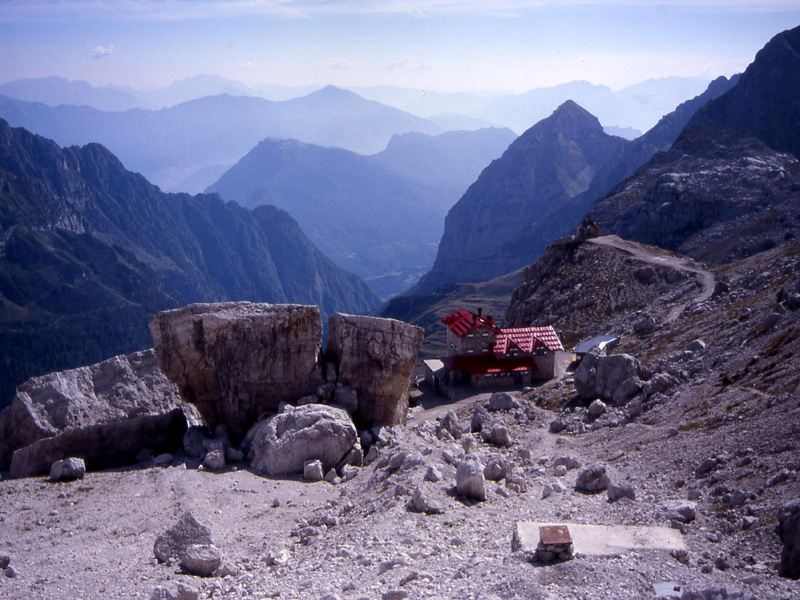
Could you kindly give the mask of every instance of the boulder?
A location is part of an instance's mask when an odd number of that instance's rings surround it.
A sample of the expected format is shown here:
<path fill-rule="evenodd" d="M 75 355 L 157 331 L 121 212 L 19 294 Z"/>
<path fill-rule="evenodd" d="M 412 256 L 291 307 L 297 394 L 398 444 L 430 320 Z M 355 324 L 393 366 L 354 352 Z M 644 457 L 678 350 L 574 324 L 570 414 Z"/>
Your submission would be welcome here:
<path fill-rule="evenodd" d="M 321 461 L 317 459 L 304 461 L 303 474 L 303 478 L 308 481 L 316 482 L 324 480 L 324 469 Z"/>
<path fill-rule="evenodd" d="M 555 458 L 552 463 L 554 467 L 559 467 L 557 466 L 563 465 L 566 469 L 571 470 L 580 468 L 582 465 L 580 461 L 575 457 L 566 455 Z"/>
<path fill-rule="evenodd" d="M 607 489 L 608 498 L 610 502 L 614 502 L 622 498 L 627 498 L 631 500 L 635 500 L 635 488 L 631 485 L 620 485 L 610 484 Z"/>
<path fill-rule="evenodd" d="M 600 400 L 596 399 L 592 401 L 587 410 L 588 414 L 592 417 L 598 417 L 602 415 L 607 411 L 607 405 Z"/>
<path fill-rule="evenodd" d="M 199 595 L 199 591 L 194 587 L 178 581 L 170 581 L 156 587 L 151 595 L 150 600 L 198 600 Z"/>
<path fill-rule="evenodd" d="M 610 483 L 605 466 L 599 464 L 595 464 L 584 469 L 579 472 L 576 481 L 576 489 L 580 491 L 589 492 L 598 492 L 607 489 Z"/>
<path fill-rule="evenodd" d="M 341 462 L 349 456 L 360 455 L 361 450 L 359 438 L 355 426 L 346 411 L 335 407 L 317 404 L 309 404 L 295 408 L 288 407 L 285 411 L 255 425 L 247 437 L 251 440 L 251 449 L 253 453 L 252 467 L 257 471 L 271 475 L 303 473 L 306 461 L 320 460 L 324 473 L 339 466 Z M 356 453 L 350 452 L 356 448 Z"/>
<path fill-rule="evenodd" d="M 482 439 L 486 442 L 497 446 L 504 447 L 511 446 L 512 443 L 508 429 L 501 423 L 484 423 L 481 432 Z"/>
<path fill-rule="evenodd" d="M 778 513 L 778 534 L 783 545 L 779 570 L 780 575 L 794 579 L 800 579 L 800 499 L 783 506 Z"/>
<path fill-rule="evenodd" d="M 453 410 L 449 410 L 441 420 L 437 427 L 437 436 L 441 437 L 442 431 L 446 431 L 454 439 L 460 439 L 462 436 L 462 431 L 459 423 L 458 418 Z"/>
<path fill-rule="evenodd" d="M 225 454 L 221 449 L 210 450 L 205 456 L 202 464 L 211 471 L 220 471 L 224 469 L 226 465 Z"/>
<path fill-rule="evenodd" d="M 473 455 L 466 455 L 463 460 L 458 463 L 456 474 L 456 483 L 458 495 L 471 499 L 481 501 L 486 501 L 486 492 L 485 485 L 484 468 L 479 459 Z"/>
<path fill-rule="evenodd" d="M 487 408 L 489 412 L 504 411 L 519 408 L 520 405 L 518 400 L 506 392 L 494 392 L 491 396 L 487 405 Z"/>
<path fill-rule="evenodd" d="M 326 360 L 337 365 L 338 382 L 356 389 L 358 398 L 358 408 L 353 417 L 365 428 L 376 425 L 393 425 L 405 423 L 408 409 L 408 390 L 417 354 L 423 339 L 423 332 L 421 328 L 391 319 L 343 314 L 335 314 L 329 318 L 330 330 L 326 353 Z"/>
<path fill-rule="evenodd" d="M 81 479 L 85 476 L 86 469 L 84 461 L 79 458 L 66 458 L 68 459 L 59 460 L 53 463 L 50 472 L 50 480 L 54 482 Z"/>
<path fill-rule="evenodd" d="M 510 475 L 512 471 L 512 467 L 505 459 L 499 458 L 494 458 L 489 460 L 484 470 L 484 476 L 486 480 L 494 481 L 498 481 Z"/>
<path fill-rule="evenodd" d="M 475 404 L 471 417 L 470 426 L 470 432 L 480 432 L 483 426 L 483 424 L 489 420 L 489 415 L 487 410 L 479 404 Z"/>
<path fill-rule="evenodd" d="M 586 400 L 593 400 L 598 398 L 605 401 L 612 401 L 618 404 L 623 403 L 639 393 L 644 385 L 639 378 L 643 375 L 643 370 L 638 360 L 627 354 L 617 354 L 606 356 L 605 351 L 596 346 L 587 353 L 575 373 L 574 380 L 575 389 L 581 399 Z"/>
<path fill-rule="evenodd" d="M 188 547 L 197 544 L 213 544 L 210 530 L 198 522 L 190 512 L 184 512 L 176 524 L 165 532 L 157 537 L 154 544 L 154 554 L 159 562 L 170 562 L 174 560 L 182 560 Z"/>
<path fill-rule="evenodd" d="M 126 355 L 121 355 L 93 365 L 32 378 L 19 386 L 10 406 L 0 413 L 0 470 L 8 470 L 14 452 L 36 442 L 70 432 L 71 450 L 58 453 L 58 448 L 34 470 L 24 470 L 30 475 L 47 473 L 54 461 L 73 456 L 83 457 L 91 468 L 95 458 L 105 465 L 111 464 L 103 457 L 112 455 L 124 462 L 133 461 L 140 449 L 179 445 L 181 439 L 173 440 L 176 416 L 171 412 L 177 410 L 185 415 L 180 417 L 185 429 L 187 421 L 198 424 L 199 416 L 195 410 L 182 401 L 176 386 L 161 373 L 153 349 Z M 135 420 L 136 435 L 127 429 L 126 424 Z M 136 437 L 145 432 L 142 440 Z M 84 432 L 87 439 L 80 440 Z"/>
<path fill-rule="evenodd" d="M 435 499 L 439 493 L 435 485 L 424 482 L 416 486 L 406 507 L 411 511 L 429 514 L 441 514 L 445 512 L 444 508 L 440 502 Z"/>
<path fill-rule="evenodd" d="M 150 322 L 157 357 L 162 370 L 178 387 L 183 398 L 196 406 L 211 430 L 220 424 L 226 424 L 232 438 L 240 439 L 264 412 L 275 412 L 282 402 L 293 402 L 304 396 L 313 395 L 324 381 L 318 360 L 322 342 L 322 322 L 318 306 L 260 304 L 247 302 L 229 302 L 216 304 L 196 304 L 156 314 Z"/>
<path fill-rule="evenodd" d="M 222 557 L 220 551 L 212 544 L 191 544 L 185 550 L 181 558 L 181 566 L 188 572 L 194 575 L 205 577 L 213 575 L 222 564 Z"/>
<path fill-rule="evenodd" d="M 663 506 L 666 519 L 683 523 L 690 523 L 696 518 L 697 510 L 697 506 L 696 502 L 685 500 L 674 500 L 666 502 Z"/>

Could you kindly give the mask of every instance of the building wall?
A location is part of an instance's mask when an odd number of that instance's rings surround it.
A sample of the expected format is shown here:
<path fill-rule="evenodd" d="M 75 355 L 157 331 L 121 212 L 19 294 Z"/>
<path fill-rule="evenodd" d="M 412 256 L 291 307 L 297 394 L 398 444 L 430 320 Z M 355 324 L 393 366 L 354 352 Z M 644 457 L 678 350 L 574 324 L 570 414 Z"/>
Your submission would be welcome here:
<path fill-rule="evenodd" d="M 534 375 L 536 379 L 552 379 L 555 377 L 556 359 L 556 353 L 552 352 L 549 352 L 545 355 L 534 355 L 534 361 L 537 367 L 537 371 Z"/>
<path fill-rule="evenodd" d="M 452 330 L 448 329 L 447 336 L 448 350 L 448 354 L 452 356 L 456 355 L 487 354 L 491 352 L 491 348 L 496 342 L 496 333 L 492 330 L 486 327 L 481 326 L 468 333 L 460 337 L 455 334 Z"/>
<path fill-rule="evenodd" d="M 483 375 L 473 375 L 470 382 L 472 387 L 480 388 L 497 387 L 509 387 L 514 385 L 514 379 L 513 375 L 487 377 Z"/>

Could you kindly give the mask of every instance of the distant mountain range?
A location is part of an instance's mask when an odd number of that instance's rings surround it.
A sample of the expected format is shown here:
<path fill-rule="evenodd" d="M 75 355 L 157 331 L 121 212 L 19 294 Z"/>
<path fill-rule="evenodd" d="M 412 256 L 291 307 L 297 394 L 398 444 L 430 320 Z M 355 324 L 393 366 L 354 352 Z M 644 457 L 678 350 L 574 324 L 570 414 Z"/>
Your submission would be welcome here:
<path fill-rule="evenodd" d="M 353 87 L 349 89 L 361 96 L 427 119 L 445 130 L 477 129 L 492 126 L 504 126 L 520 133 L 547 116 L 560 104 L 571 99 L 599 118 L 604 127 L 616 127 L 644 131 L 652 127 L 661 116 L 671 111 L 680 103 L 701 93 L 708 84 L 708 79 L 698 78 L 667 77 L 647 80 L 616 91 L 584 81 L 576 81 L 550 87 L 535 88 L 521 94 L 460 92 L 452 93 L 389 86 Z M 241 82 L 211 75 L 198 75 L 163 87 L 139 90 L 113 86 L 94 87 L 83 81 L 71 81 L 58 77 L 18 80 L 0 84 L 0 94 L 30 102 L 40 102 L 52 106 L 63 104 L 88 106 L 103 110 L 119 111 L 132 108 L 159 109 L 210 96 L 224 95 L 259 97 L 274 101 L 284 101 L 308 95 L 318 90 L 320 86 L 293 87 L 265 84 L 247 85 Z"/>
<path fill-rule="evenodd" d="M 295 141 L 268 139 L 259 144 L 207 190 L 248 207 L 272 204 L 288 211 L 319 247 L 340 266 L 369 280 L 382 298 L 403 291 L 417 278 L 410 274 L 424 272 L 433 262 L 445 215 L 452 205 L 486 165 L 502 153 L 515 136 L 510 130 L 487 129 L 473 132 L 451 132 L 435 136 L 417 133 L 394 136 L 384 152 L 367 157 L 337 148 L 328 148 Z"/>
<path fill-rule="evenodd" d="M 54 107 L 0 96 L 0 116 L 14 126 L 19 126 L 52 139 L 63 146 L 101 143 L 117 155 L 127 168 L 139 172 L 167 190 L 186 191 L 190 182 L 194 191 L 204 188 L 264 138 L 271 137 L 299 140 L 319 145 L 340 147 L 364 154 L 376 153 L 384 149 L 393 135 L 413 131 L 431 134 L 441 133 L 441 128 L 421 118 L 361 97 L 356 94 L 330 86 L 303 97 L 277 103 L 253 97 L 223 95 L 203 98 L 156 111 L 136 109 L 119 112 L 107 112 L 84 106 L 63 105 Z"/>
<path fill-rule="evenodd" d="M 114 155 L 98 144 L 63 149 L 53 142 L 0 120 L 0 366 L 0 406 L 10 400 L 14 387 L 32 375 L 94 363 L 113 355 L 148 347 L 152 343 L 147 325 L 150 316 L 158 311 L 200 301 L 242 300 L 318 304 L 325 314 L 334 312 L 365 313 L 377 308 L 378 300 L 363 281 L 337 267 L 310 242 L 287 212 L 267 205 L 251 211 L 213 195 L 164 194 L 140 175 L 128 172 Z"/>

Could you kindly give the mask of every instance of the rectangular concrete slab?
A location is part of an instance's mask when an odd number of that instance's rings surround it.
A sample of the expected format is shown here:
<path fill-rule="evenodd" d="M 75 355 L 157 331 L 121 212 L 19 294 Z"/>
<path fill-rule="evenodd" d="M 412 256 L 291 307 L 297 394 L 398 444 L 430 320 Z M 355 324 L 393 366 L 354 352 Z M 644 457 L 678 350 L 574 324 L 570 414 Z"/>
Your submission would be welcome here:
<path fill-rule="evenodd" d="M 511 548 L 516 551 L 535 552 L 540 538 L 540 527 L 553 526 L 567 526 L 571 537 L 575 554 L 604 556 L 624 553 L 634 550 L 654 549 L 659 550 L 686 550 L 686 545 L 679 531 L 668 527 L 591 525 L 570 523 L 543 523 L 531 521 L 516 522 Z"/>

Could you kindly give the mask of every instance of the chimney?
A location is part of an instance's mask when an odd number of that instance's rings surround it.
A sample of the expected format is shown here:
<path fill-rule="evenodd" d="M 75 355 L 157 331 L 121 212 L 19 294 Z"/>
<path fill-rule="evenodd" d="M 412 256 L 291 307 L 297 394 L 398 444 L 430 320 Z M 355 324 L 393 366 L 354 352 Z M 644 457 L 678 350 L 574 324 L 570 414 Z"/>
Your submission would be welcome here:
<path fill-rule="evenodd" d="M 477 315 L 478 317 L 482 316 L 482 307 L 478 307 L 477 310 Z"/>

